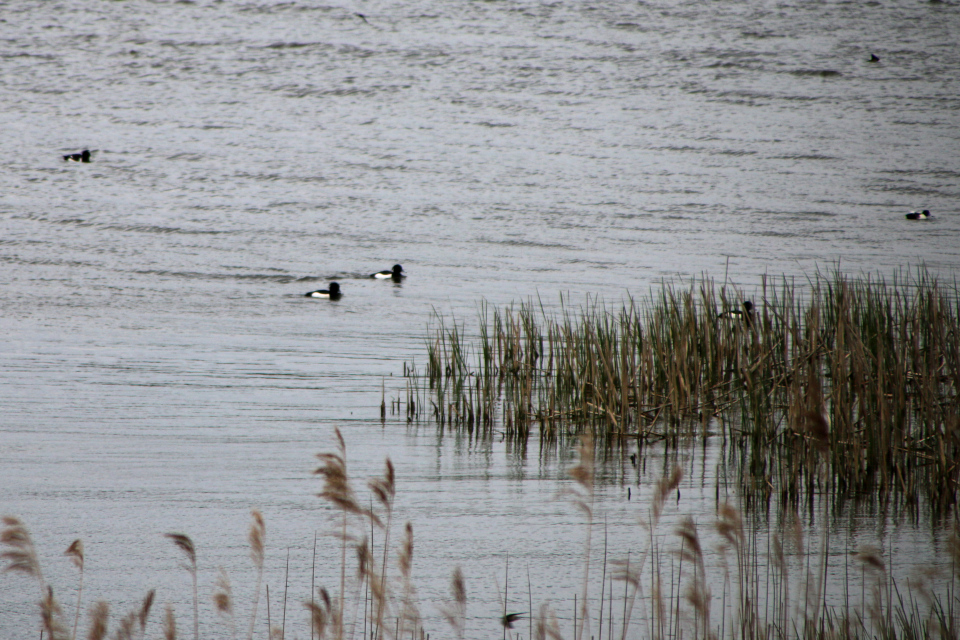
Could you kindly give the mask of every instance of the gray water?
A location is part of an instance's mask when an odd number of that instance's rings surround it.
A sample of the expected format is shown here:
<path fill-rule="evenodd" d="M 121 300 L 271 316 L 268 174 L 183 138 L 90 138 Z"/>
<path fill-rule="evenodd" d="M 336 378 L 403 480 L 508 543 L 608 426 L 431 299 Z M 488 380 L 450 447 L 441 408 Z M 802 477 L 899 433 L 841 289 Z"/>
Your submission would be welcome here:
<path fill-rule="evenodd" d="M 468 579 L 471 634 L 497 633 L 498 588 L 510 557 L 510 609 L 527 611 L 524 572 L 529 568 L 536 602 L 552 598 L 568 626 L 582 569 L 583 518 L 560 499 L 573 453 L 516 455 L 508 443 L 440 438 L 432 426 L 378 421 L 382 387 L 395 396 L 402 390 L 402 362 L 423 362 L 425 328 L 437 312 L 470 320 L 481 300 L 500 305 L 538 297 L 547 309 L 591 295 L 615 303 L 661 282 L 708 274 L 755 294 L 762 274 L 804 277 L 838 263 L 843 271 L 883 273 L 922 265 L 951 280 L 960 266 L 960 47 L 960 10 L 955 3 L 561 2 L 183 2 L 79 1 L 0 3 L 0 327 L 0 487 L 0 512 L 22 516 L 35 536 L 48 577 L 66 605 L 76 596 L 76 573 L 61 553 L 76 536 L 87 544 L 86 603 L 108 598 L 119 616 L 152 587 L 189 630 L 190 582 L 164 532 L 183 531 L 199 546 L 204 636 L 227 637 L 207 602 L 218 565 L 230 571 L 244 613 L 254 587 L 245 541 L 250 509 L 263 509 L 268 525 L 267 579 L 276 617 L 287 549 L 291 559 L 288 633 L 308 638 L 300 602 L 308 596 L 314 534 L 319 532 L 318 582 L 333 588 L 340 561 L 327 507 L 317 499 L 314 453 L 334 448 L 333 427 L 343 430 L 356 480 L 379 473 L 388 454 L 399 467 L 398 517 L 415 523 L 418 600 L 435 638 L 448 633 L 437 612 L 452 567 L 461 564 Z M 669 464 L 652 461 L 639 477 L 624 461 L 606 466 L 598 495 L 613 557 L 645 548 L 637 518 L 647 513 L 650 485 Z M 942 531 L 866 518 L 843 529 L 846 547 L 868 542 L 898 550 L 906 565 L 936 562 Z M 680 459 L 689 472 L 667 520 L 693 514 L 706 528 L 715 508 L 716 452 L 689 452 Z M 34 637 L 37 625 L 35 586 L 22 576 L 0 576 L 0 638 Z M 399 285 L 364 277 L 398 261 L 410 276 Z M 302 297 L 333 279 L 346 293 L 337 303 Z M 91 164 L 64 163 L 61 154 L 93 148 Z M 918 207 L 935 213 L 927 222 L 907 222 L 903 214 Z"/>

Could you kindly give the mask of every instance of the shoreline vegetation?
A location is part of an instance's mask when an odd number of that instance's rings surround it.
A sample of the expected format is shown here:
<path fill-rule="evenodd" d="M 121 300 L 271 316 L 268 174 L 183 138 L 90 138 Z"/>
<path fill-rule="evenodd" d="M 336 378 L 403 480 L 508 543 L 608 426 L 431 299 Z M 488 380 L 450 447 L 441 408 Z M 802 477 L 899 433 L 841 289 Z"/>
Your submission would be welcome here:
<path fill-rule="evenodd" d="M 611 307 L 595 300 L 575 309 L 565 300 L 560 312 L 551 314 L 533 302 L 497 309 L 480 305 L 477 336 L 468 338 L 463 324 L 439 315 L 428 336 L 425 371 L 405 362 L 406 388 L 391 408 L 411 421 L 432 418 L 440 428 L 485 437 L 497 432 L 525 447 L 533 436 L 543 446 L 588 433 L 601 445 L 625 452 L 657 441 L 676 448 L 681 442 L 710 441 L 722 445 L 728 475 L 736 478 L 746 505 L 776 504 L 787 510 L 826 495 L 838 506 L 869 500 L 882 507 L 905 507 L 916 513 L 924 502 L 937 517 L 947 517 L 956 503 L 960 477 L 960 294 L 957 281 L 945 285 L 924 268 L 895 272 L 891 280 L 869 275 L 849 276 L 837 270 L 796 283 L 794 279 L 764 277 L 756 300 L 705 276 L 684 286 L 666 283 L 648 296 Z"/>
<path fill-rule="evenodd" d="M 291 567 L 300 576 L 310 571 L 310 588 L 288 593 L 289 559 L 281 585 L 263 580 L 268 523 L 256 510 L 248 534 L 255 594 L 242 614 L 225 571 L 202 599 L 197 570 L 204 564 L 188 534 L 166 533 L 188 576 L 191 610 L 178 620 L 172 605 L 152 616 L 154 602 L 175 599 L 150 589 L 139 605 L 112 618 L 109 603 L 92 600 L 83 590 L 84 546 L 78 539 L 64 553 L 78 570 L 75 600 L 61 605 L 42 571 L 30 534 L 21 519 L 5 515 L 0 536 L 2 571 L 24 574 L 38 585 L 40 640 L 201 638 L 200 614 L 204 614 L 204 637 L 333 640 L 416 640 L 500 636 L 505 640 L 751 639 L 960 638 L 960 530 L 955 522 L 924 571 L 903 580 L 894 576 L 893 547 L 861 547 L 840 553 L 827 532 L 845 504 L 867 501 L 880 506 L 929 511 L 941 524 L 955 518 L 960 444 L 960 298 L 956 281 L 947 287 L 921 268 L 913 274 L 898 272 L 890 283 L 868 276 L 818 275 L 799 287 L 791 280 L 764 281 L 755 300 L 705 277 L 682 287 L 666 284 L 648 297 L 610 309 L 596 301 L 552 315 L 533 303 L 501 309 L 480 308 L 478 336 L 469 339 L 462 324 L 440 318 L 428 335 L 426 371 L 404 364 L 406 395 L 392 401 L 390 412 L 480 439 L 503 435 L 523 449 L 535 435 L 541 447 L 574 447 L 578 458 L 558 496 L 583 517 L 582 578 L 570 601 L 535 602 L 535 586 L 515 577 L 505 556 L 500 615 L 483 619 L 471 615 L 470 578 L 453 566 L 448 599 L 424 615 L 413 581 L 414 527 L 395 523 L 396 477 L 390 459 L 362 497 L 348 471 L 346 443 L 337 429 L 335 451 L 318 454 L 319 498 L 334 511 L 338 584 L 316 586 L 316 541 L 313 567 Z M 604 505 L 595 498 L 597 456 L 632 455 L 708 442 L 721 446 L 719 476 L 736 478 L 738 505 L 717 501 L 716 516 L 707 524 L 682 515 L 674 499 L 684 473 L 667 462 L 640 509 L 636 550 L 606 549 Z M 762 536 L 744 522 L 770 518 Z"/>
<path fill-rule="evenodd" d="M 639 553 L 607 552 L 605 539 L 601 563 L 593 552 L 604 522 L 595 498 L 595 444 L 587 434 L 577 441 L 578 463 L 568 471 L 572 481 L 557 495 L 583 516 L 583 561 L 581 586 L 570 602 L 535 602 L 527 571 L 527 610 L 512 612 L 506 592 L 512 588 L 515 604 L 524 585 L 511 584 L 507 558 L 502 593 L 497 585 L 503 615 L 483 620 L 482 638 L 494 633 L 513 640 L 586 640 L 754 638 L 761 639 L 959 638 L 960 537 L 955 526 L 940 560 L 902 585 L 891 574 L 892 561 L 880 547 L 864 546 L 831 562 L 826 527 L 818 540 L 808 540 L 799 515 L 784 517 L 768 536 L 753 536 L 734 505 L 720 504 L 712 527 L 721 544 L 715 548 L 721 562 L 708 562 L 701 526 L 690 517 L 670 518 L 676 523 L 671 532 L 663 520 L 684 473 L 674 466 L 654 486 L 649 504 L 638 524 Z M 314 585 L 316 554 L 307 597 L 299 596 L 312 640 L 390 640 L 471 637 L 478 620 L 470 617 L 467 579 L 458 566 L 451 571 L 449 599 L 436 606 L 441 616 L 430 619 L 442 628 L 427 629 L 412 579 L 414 528 L 408 521 L 394 543 L 396 480 L 392 462 L 386 458 L 383 475 L 367 481 L 370 497 L 360 497 L 348 472 L 346 443 L 336 429 L 336 451 L 318 454 L 322 490 L 316 495 L 333 508 L 340 572 L 337 588 Z M 248 537 L 256 590 L 247 614 L 239 613 L 228 574 L 221 568 L 212 590 L 211 603 L 217 622 L 208 622 L 201 637 L 199 621 L 198 558 L 193 542 L 185 533 L 165 533 L 180 553 L 192 583 L 192 609 L 182 632 L 172 605 L 167 604 L 158 623 L 151 616 L 157 592 L 151 588 L 141 603 L 110 623 L 110 604 L 101 600 L 89 605 L 83 601 L 84 552 L 81 540 L 74 541 L 65 552 L 79 571 L 76 604 L 64 609 L 44 576 L 30 534 L 19 518 L 5 515 L 1 533 L 3 572 L 17 572 L 32 578 L 38 587 L 40 640 L 77 640 L 85 627 L 87 640 L 208 637 L 280 640 L 305 637 L 287 625 L 287 611 L 296 607 L 287 595 L 289 560 L 282 587 L 282 617 L 270 614 L 270 584 L 262 585 L 267 528 L 263 515 L 254 510 Z M 829 572 L 844 574 L 839 606 L 828 604 Z M 266 617 L 257 612 L 263 586 L 266 592 Z M 85 609 L 85 626 L 79 623 Z"/>

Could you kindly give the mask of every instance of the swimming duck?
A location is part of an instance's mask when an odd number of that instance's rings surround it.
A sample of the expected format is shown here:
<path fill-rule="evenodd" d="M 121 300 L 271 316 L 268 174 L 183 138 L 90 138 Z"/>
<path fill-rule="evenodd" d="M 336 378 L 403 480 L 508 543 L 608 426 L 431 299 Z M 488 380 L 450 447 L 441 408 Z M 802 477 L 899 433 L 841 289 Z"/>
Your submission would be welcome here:
<path fill-rule="evenodd" d="M 919 212 L 913 211 L 905 215 L 906 219 L 911 220 L 923 220 L 932 217 L 929 210 L 925 209 Z"/>
<path fill-rule="evenodd" d="M 726 311 L 719 314 L 718 318 L 744 321 L 748 326 L 751 324 L 754 305 L 749 300 L 742 303 L 742 310 L 735 309 Z"/>
<path fill-rule="evenodd" d="M 62 156 L 64 161 L 78 162 L 89 163 L 91 160 L 91 152 L 85 148 L 82 152 L 78 153 L 67 154 Z"/>
<path fill-rule="evenodd" d="M 403 267 L 399 264 L 395 264 L 392 268 L 392 270 L 386 270 L 371 274 L 371 277 L 377 279 L 392 279 L 396 281 L 400 280 L 402 278 L 406 277 L 403 273 Z"/>
<path fill-rule="evenodd" d="M 339 299 L 342 295 L 339 284 L 336 282 L 331 282 L 328 289 L 322 289 L 306 293 L 304 297 L 324 298 L 334 300 Z"/>

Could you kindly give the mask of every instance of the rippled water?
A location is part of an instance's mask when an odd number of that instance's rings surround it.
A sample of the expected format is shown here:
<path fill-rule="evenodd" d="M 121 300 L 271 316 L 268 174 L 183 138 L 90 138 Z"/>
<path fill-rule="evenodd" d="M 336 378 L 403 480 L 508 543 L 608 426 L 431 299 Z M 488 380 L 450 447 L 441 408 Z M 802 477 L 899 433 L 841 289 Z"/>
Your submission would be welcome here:
<path fill-rule="evenodd" d="M 532 574 L 536 598 L 569 599 L 577 588 L 583 530 L 573 507 L 553 499 L 572 455 L 516 457 L 507 444 L 439 439 L 430 425 L 378 424 L 381 384 L 396 394 L 403 362 L 423 358 L 423 333 L 435 310 L 471 319 L 480 300 L 502 304 L 538 296 L 546 308 L 593 293 L 614 302 L 666 279 L 710 273 L 754 291 L 762 274 L 803 276 L 827 265 L 884 273 L 921 263 L 952 279 L 960 265 L 957 205 L 960 181 L 960 19 L 955 3 L 704 3 L 360 2 L 338 6 L 305 2 L 77 2 L 0 4 L 0 263 L 1 510 L 27 520 L 66 602 L 74 595 L 73 575 L 59 551 L 78 535 L 88 544 L 88 595 L 128 604 L 154 585 L 186 617 L 189 585 L 161 531 L 185 531 L 198 543 L 207 595 L 217 565 L 229 567 L 241 595 L 252 589 L 244 544 L 249 508 L 263 508 L 268 524 L 268 577 L 273 598 L 280 590 L 286 548 L 291 548 L 291 616 L 298 621 L 314 531 L 328 532 L 327 510 L 315 497 L 312 453 L 333 447 L 332 427 L 343 429 L 358 478 L 377 473 L 386 454 L 399 464 L 401 515 L 416 525 L 420 597 L 429 617 L 454 564 L 464 565 L 472 600 L 470 628 L 489 631 L 507 553 Z M 644 502 L 623 500 L 632 469 L 612 466 L 600 491 L 613 547 L 618 553 L 642 547 L 635 519 Z M 3 576 L 0 591 L 0 638 L 34 633 L 34 595 L 21 577 Z M 715 503 L 712 454 L 690 454 L 680 511 L 708 521 Z M 922 527 L 889 528 L 868 522 L 846 532 L 852 547 L 861 539 L 928 550 L 932 535 Z M 410 273 L 401 285 L 364 277 L 397 261 Z M 334 279 L 346 294 L 336 304 L 302 297 Z M 96 150 L 91 164 L 63 163 L 59 156 L 85 148 Z M 909 224 L 902 215 L 915 207 L 933 210 L 933 220 Z M 659 477 L 659 461 L 643 477 Z"/>

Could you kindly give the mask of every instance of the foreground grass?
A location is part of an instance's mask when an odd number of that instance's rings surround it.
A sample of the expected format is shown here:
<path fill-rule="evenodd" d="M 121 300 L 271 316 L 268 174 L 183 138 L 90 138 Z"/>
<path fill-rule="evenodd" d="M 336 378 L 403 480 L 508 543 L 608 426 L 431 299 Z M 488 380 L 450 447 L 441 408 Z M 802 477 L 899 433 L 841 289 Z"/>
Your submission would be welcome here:
<path fill-rule="evenodd" d="M 461 325 L 441 318 L 428 338 L 426 371 L 407 364 L 406 412 L 411 421 L 427 413 L 444 429 L 460 429 L 481 436 L 501 431 L 524 444 L 532 435 L 551 443 L 570 433 L 588 433 L 610 444 L 719 437 L 743 489 L 754 499 L 796 508 L 801 499 L 827 494 L 839 502 L 867 497 L 885 505 L 891 501 L 916 507 L 921 499 L 943 515 L 956 503 L 960 477 L 960 298 L 957 283 L 944 285 L 922 268 L 913 273 L 897 272 L 891 282 L 868 276 L 849 277 L 837 271 L 812 278 L 802 290 L 791 280 L 763 280 L 759 300 L 753 301 L 706 278 L 682 287 L 666 284 L 648 296 L 611 309 L 597 302 L 551 315 L 531 303 L 497 310 L 481 306 L 478 336 L 468 339 Z M 818 466 L 825 454 L 826 473 Z"/>
<path fill-rule="evenodd" d="M 958 638 L 956 578 L 960 575 L 960 541 L 954 533 L 945 554 L 918 579 L 899 585 L 888 572 L 889 560 L 879 548 L 863 547 L 843 561 L 846 581 L 839 586 L 843 606 L 828 606 L 829 543 L 824 525 L 820 541 L 806 541 L 799 517 L 788 514 L 766 542 L 753 535 L 734 506 L 721 503 L 712 526 L 721 540 L 720 562 L 708 562 L 699 525 L 686 517 L 670 532 L 661 524 L 683 475 L 677 467 L 657 481 L 638 532 L 645 546 L 637 556 L 604 553 L 602 563 L 590 564 L 601 518 L 595 498 L 595 446 L 589 435 L 577 443 L 578 463 L 569 471 L 572 480 L 561 494 L 583 517 L 583 560 L 581 588 L 571 603 L 541 603 L 535 607 L 528 584 L 529 611 L 513 612 L 504 607 L 499 619 L 489 619 L 484 636 L 562 640 L 721 638 L 790 639 L 849 638 Z M 412 525 L 406 522 L 393 542 L 396 479 L 391 461 L 386 459 L 383 474 L 368 481 L 369 497 L 360 497 L 348 472 L 346 444 L 338 430 L 336 451 L 319 454 L 320 465 L 315 472 L 324 483 L 318 496 L 336 509 L 340 575 L 338 584 L 313 588 L 302 603 L 313 639 L 466 638 L 469 606 L 465 577 L 458 567 L 451 572 L 449 600 L 439 608 L 446 626 L 427 630 L 412 580 L 414 538 Z M 166 640 L 175 640 L 182 633 L 173 609 L 169 604 L 161 616 L 152 615 L 156 592 L 150 589 L 140 605 L 111 621 L 109 604 L 99 601 L 90 606 L 82 626 L 84 547 L 78 539 L 65 551 L 80 571 L 77 602 L 66 611 L 45 579 L 30 534 L 19 518 L 6 516 L 1 534 L 3 569 L 29 575 L 39 587 L 38 621 L 42 638 L 69 640 L 83 636 L 91 640 L 156 637 L 154 629 Z M 255 595 L 247 615 L 236 611 L 229 576 L 222 570 L 214 585 L 213 604 L 222 624 L 220 637 L 281 640 L 289 636 L 286 625 L 258 614 L 266 539 L 266 522 L 254 511 L 249 533 L 250 553 L 255 575 Z M 192 540 L 182 533 L 166 534 L 185 562 L 183 566 L 192 579 L 192 608 L 186 637 L 200 638 L 197 576 L 199 559 Z M 379 530 L 382 548 L 374 549 L 369 532 Z M 557 611 L 570 612 L 561 623 Z"/>

